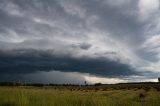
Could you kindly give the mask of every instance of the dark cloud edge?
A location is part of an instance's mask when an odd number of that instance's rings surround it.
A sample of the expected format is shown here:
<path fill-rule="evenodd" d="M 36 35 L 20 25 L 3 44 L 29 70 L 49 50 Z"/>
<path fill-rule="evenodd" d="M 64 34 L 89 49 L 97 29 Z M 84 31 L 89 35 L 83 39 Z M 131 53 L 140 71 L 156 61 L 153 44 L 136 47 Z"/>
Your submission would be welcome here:
<path fill-rule="evenodd" d="M 74 58 L 73 56 L 69 55 L 59 55 L 54 53 L 54 50 L 46 50 L 26 49 L 16 49 L 14 50 L 0 50 L 0 73 L 3 74 L 19 74 L 34 73 L 38 71 L 44 71 L 46 72 L 54 70 L 58 71 L 67 72 L 71 72 L 88 73 L 92 75 L 95 75 L 107 77 L 125 76 L 138 75 L 142 75 L 142 72 L 137 71 L 136 69 L 127 64 L 120 63 L 119 61 L 115 61 L 100 57 L 98 58 L 86 58 L 88 57 Z"/>

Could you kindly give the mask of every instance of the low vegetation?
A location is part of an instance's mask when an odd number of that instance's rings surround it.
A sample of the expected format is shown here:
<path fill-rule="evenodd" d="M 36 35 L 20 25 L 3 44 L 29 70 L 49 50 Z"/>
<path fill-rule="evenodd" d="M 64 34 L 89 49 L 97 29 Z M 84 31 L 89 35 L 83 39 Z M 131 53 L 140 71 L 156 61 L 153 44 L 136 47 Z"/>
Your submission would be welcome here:
<path fill-rule="evenodd" d="M 50 86 L 1 86 L 0 89 L 0 106 L 159 106 L 160 102 L 160 92 L 159 88 L 160 88 L 159 84 L 129 84 L 109 85 L 105 85 L 97 84 L 99 85 L 91 86 L 75 86 L 71 85 L 61 86 L 56 85 Z"/>

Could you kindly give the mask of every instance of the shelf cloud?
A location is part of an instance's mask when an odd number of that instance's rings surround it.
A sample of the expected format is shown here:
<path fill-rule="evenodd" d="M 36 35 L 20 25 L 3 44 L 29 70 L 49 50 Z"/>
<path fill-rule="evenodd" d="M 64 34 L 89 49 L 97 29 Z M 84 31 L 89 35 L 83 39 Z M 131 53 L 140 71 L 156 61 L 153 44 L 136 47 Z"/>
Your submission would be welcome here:
<path fill-rule="evenodd" d="M 160 68 L 160 41 L 159 43 L 160 35 L 160 17 L 159 0 L 118 0 L 114 2 L 111 0 L 38 0 L 1 0 L 0 3 L 0 76 L 3 78 L 8 75 L 15 77 L 21 74 L 25 78 L 24 76 L 30 74 L 34 74 L 38 72 L 43 73 L 50 73 L 52 70 L 66 73 L 70 73 L 78 72 L 76 73 L 86 74 L 108 78 L 118 78 L 120 82 L 123 81 L 123 77 L 129 79 L 130 77 L 134 81 L 135 76 L 140 79 L 145 77 L 145 80 L 153 78 L 157 78 Z M 84 79 L 84 76 L 77 81 Z M 91 80 L 92 78 L 87 80 Z"/>

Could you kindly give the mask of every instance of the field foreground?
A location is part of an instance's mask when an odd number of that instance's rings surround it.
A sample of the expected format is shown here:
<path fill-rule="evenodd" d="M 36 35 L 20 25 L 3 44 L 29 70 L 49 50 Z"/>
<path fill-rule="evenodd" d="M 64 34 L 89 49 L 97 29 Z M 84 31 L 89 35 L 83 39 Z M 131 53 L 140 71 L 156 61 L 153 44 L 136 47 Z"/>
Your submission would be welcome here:
<path fill-rule="evenodd" d="M 131 89 L 77 89 L 64 89 L 66 88 L 61 89 L 52 87 L 27 87 L 19 86 L 17 87 L 0 87 L 0 106 L 160 106 L 160 92 L 156 89 L 153 88 L 149 89 L 142 89 L 144 88 L 138 89 L 137 88 Z"/>

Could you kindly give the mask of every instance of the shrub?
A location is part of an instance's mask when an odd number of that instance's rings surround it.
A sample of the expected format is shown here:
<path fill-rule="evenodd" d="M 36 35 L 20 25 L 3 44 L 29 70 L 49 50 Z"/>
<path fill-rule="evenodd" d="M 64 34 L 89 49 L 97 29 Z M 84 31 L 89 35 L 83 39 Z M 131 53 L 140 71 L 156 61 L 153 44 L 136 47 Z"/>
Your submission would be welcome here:
<path fill-rule="evenodd" d="M 158 79 L 159 83 L 160 81 L 160 76 Z"/>

